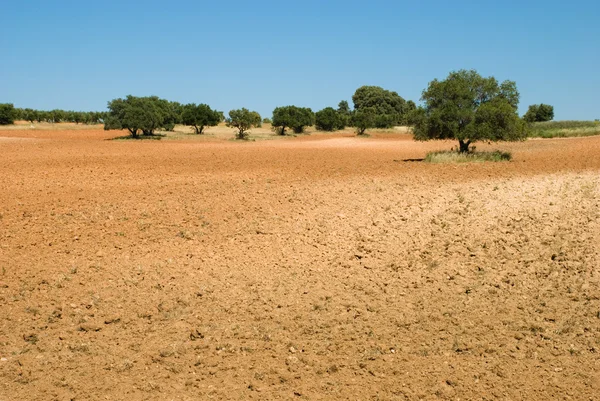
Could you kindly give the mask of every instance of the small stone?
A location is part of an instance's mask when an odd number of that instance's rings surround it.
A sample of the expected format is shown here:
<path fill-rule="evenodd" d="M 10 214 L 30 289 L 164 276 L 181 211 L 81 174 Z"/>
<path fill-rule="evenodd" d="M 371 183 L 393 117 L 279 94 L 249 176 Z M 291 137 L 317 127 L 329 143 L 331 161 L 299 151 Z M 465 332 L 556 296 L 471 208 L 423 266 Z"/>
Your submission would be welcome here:
<path fill-rule="evenodd" d="M 297 351 L 295 347 L 291 346 L 289 349 L 290 352 L 292 353 L 296 353 Z"/>
<path fill-rule="evenodd" d="M 2 357 L 1 359 L 0 357 L 0 361 L 3 362 L 9 361 L 8 360 L 8 359 L 4 357 Z"/>

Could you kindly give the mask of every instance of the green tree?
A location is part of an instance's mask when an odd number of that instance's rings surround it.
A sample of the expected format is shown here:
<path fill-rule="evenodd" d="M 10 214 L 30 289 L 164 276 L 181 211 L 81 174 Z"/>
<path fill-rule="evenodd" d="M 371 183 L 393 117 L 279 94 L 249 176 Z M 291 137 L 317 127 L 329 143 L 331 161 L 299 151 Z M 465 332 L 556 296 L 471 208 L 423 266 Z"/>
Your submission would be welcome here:
<path fill-rule="evenodd" d="M 531 123 L 536 122 L 542 122 L 549 121 L 553 120 L 554 116 L 554 110 L 553 106 L 545 104 L 541 104 L 537 105 L 530 105 L 527 112 L 523 118 L 526 121 Z"/>
<path fill-rule="evenodd" d="M 405 108 L 405 112 L 403 116 L 402 124 L 407 125 L 412 125 L 411 122 L 411 118 L 414 114 L 417 109 L 417 107 L 414 101 L 410 100 L 409 99 L 406 103 Z"/>
<path fill-rule="evenodd" d="M 221 116 L 219 112 L 212 110 L 207 104 L 188 104 L 183 107 L 182 118 L 183 124 L 194 127 L 196 134 L 203 134 L 205 126 L 217 126 L 221 119 Z"/>
<path fill-rule="evenodd" d="M 37 111 L 30 108 L 25 108 L 23 111 L 23 118 L 24 120 L 29 122 L 32 123 L 37 120 L 38 113 Z"/>
<path fill-rule="evenodd" d="M 375 127 L 376 118 L 378 117 L 377 110 L 373 108 L 363 108 L 359 110 L 355 110 L 352 114 L 351 120 L 351 124 L 355 129 L 357 135 L 365 135 L 367 129 Z"/>
<path fill-rule="evenodd" d="M 67 117 L 67 113 L 64 111 L 59 109 L 55 109 L 51 111 L 50 112 L 50 119 L 52 123 L 59 123 L 65 121 Z"/>
<path fill-rule="evenodd" d="M 351 123 L 352 112 L 349 105 L 347 101 L 343 100 L 339 102 L 337 111 L 342 118 L 343 123 L 344 127 Z"/>
<path fill-rule="evenodd" d="M 346 121 L 346 117 L 335 109 L 331 107 L 328 107 L 315 113 L 315 124 L 317 129 L 323 131 L 333 131 L 345 128 Z"/>
<path fill-rule="evenodd" d="M 388 128 L 401 123 L 406 113 L 406 101 L 395 92 L 386 90 L 377 86 L 363 86 L 358 88 L 352 98 L 355 112 L 369 108 L 369 114 L 374 114 L 373 124 L 378 128 Z"/>
<path fill-rule="evenodd" d="M 4 103 L 6 104 L 0 104 L 0 125 L 7 125 L 14 124 L 14 122 L 16 118 L 16 111 L 13 104 L 9 103 Z"/>
<path fill-rule="evenodd" d="M 302 133 L 305 127 L 314 124 L 314 114 L 310 108 L 303 108 L 295 106 L 282 106 L 274 109 L 273 114 L 272 125 L 278 134 L 284 135 L 287 128 L 293 129 L 295 133 Z"/>
<path fill-rule="evenodd" d="M 258 122 L 258 123 L 254 126 L 259 128 L 262 127 L 262 118 L 258 112 L 255 111 L 251 112 L 255 114 L 254 118 L 255 117 Z"/>
<path fill-rule="evenodd" d="M 228 127 L 233 127 L 237 129 L 236 138 L 243 140 L 248 139 L 248 130 L 253 127 L 258 125 L 261 121 L 261 117 L 257 112 L 251 111 L 245 108 L 240 109 L 236 109 L 229 112 L 229 117 L 226 122 Z"/>
<path fill-rule="evenodd" d="M 129 95 L 124 99 L 114 99 L 108 103 L 109 113 L 105 121 L 105 130 L 119 129 L 127 129 L 133 137 L 138 137 L 138 131 L 142 131 L 143 135 L 153 135 L 156 130 L 163 128 L 170 122 L 169 119 L 171 112 L 168 101 L 159 98 L 155 96 L 147 97 L 137 97 Z"/>
<path fill-rule="evenodd" d="M 349 104 L 346 100 L 343 100 L 339 102 L 337 111 L 341 114 L 344 115 L 350 116 L 351 112 Z"/>
<path fill-rule="evenodd" d="M 462 70 L 455 72 L 451 72 L 445 80 L 441 81 L 435 80 L 429 83 L 428 88 L 423 92 L 421 100 L 425 103 L 414 115 L 414 136 L 416 140 L 449 139 L 455 139 L 459 141 L 459 152 L 468 152 L 471 144 L 476 141 L 498 141 L 502 140 L 511 141 L 520 140 L 526 137 L 525 125 L 517 113 L 519 94 L 514 81 L 505 81 L 501 84 L 493 77 L 484 78 L 473 70 Z"/>
<path fill-rule="evenodd" d="M 14 108 L 15 113 L 14 114 L 14 120 L 16 121 L 20 121 L 24 120 L 24 116 L 25 114 L 24 109 L 20 108 Z"/>

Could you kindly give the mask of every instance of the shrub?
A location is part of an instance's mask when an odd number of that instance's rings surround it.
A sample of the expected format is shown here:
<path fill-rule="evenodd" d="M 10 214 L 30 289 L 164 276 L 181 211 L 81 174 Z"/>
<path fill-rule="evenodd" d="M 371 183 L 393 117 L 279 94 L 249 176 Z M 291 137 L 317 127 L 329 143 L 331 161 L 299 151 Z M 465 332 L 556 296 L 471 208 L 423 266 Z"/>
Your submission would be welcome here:
<path fill-rule="evenodd" d="M 497 151 L 489 152 L 476 152 L 472 151 L 468 152 L 452 151 L 439 151 L 437 152 L 431 152 L 427 154 L 424 160 L 425 162 L 434 163 L 455 163 L 476 162 L 480 162 L 493 161 L 491 162 L 509 161 L 513 158 L 510 152 Z"/>

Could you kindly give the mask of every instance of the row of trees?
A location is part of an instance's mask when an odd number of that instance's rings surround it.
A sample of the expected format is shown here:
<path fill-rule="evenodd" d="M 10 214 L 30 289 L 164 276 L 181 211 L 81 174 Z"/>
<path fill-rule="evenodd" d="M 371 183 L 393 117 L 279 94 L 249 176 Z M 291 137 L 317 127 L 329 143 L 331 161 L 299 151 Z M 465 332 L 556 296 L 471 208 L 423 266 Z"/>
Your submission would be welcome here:
<path fill-rule="evenodd" d="M 354 110 L 351 110 L 347 101 L 342 101 L 338 104 L 338 108 L 328 107 L 315 113 L 309 108 L 293 106 L 276 107 L 273 113 L 272 125 L 278 134 L 285 135 L 288 128 L 297 133 L 302 133 L 307 126 L 315 125 L 318 130 L 331 131 L 343 129 L 347 126 L 356 127 L 358 133 L 363 135 L 367 128 L 390 128 L 397 125 L 405 125 L 409 123 L 409 117 L 416 108 L 416 103 L 404 99 L 395 92 L 389 91 L 377 86 L 364 86 L 357 89 L 353 96 Z"/>
<path fill-rule="evenodd" d="M 215 126 L 224 121 L 230 126 L 238 130 L 236 137 L 240 139 L 246 139 L 250 128 L 262 125 L 262 119 L 259 113 L 245 109 L 233 110 L 229 112 L 229 117 L 225 118 L 224 113 L 213 109 L 206 104 L 182 104 L 166 100 L 155 96 L 139 97 L 129 95 L 125 98 L 114 99 L 108 103 L 109 111 L 104 125 L 105 130 L 128 130 L 133 137 L 154 135 L 157 130 L 173 130 L 176 124 L 183 124 L 193 127 L 196 134 L 203 134 L 206 127 Z"/>
<path fill-rule="evenodd" d="M 344 128 L 349 125 L 355 127 L 357 134 L 363 134 L 369 128 L 387 128 L 399 125 L 411 125 L 416 140 L 447 139 L 457 139 L 460 152 L 468 152 L 472 143 L 478 141 L 520 140 L 526 137 L 529 122 L 552 120 L 554 113 L 552 106 L 543 104 L 530 106 L 523 119 L 517 113 L 520 96 L 514 81 L 499 82 L 493 77 L 483 77 L 473 70 L 460 70 L 449 74 L 445 80 L 432 80 L 421 96 L 422 105 L 417 107 L 415 103 L 404 99 L 396 93 L 376 86 L 365 86 L 358 88 L 353 96 L 354 110 L 350 109 L 348 101 L 339 102 L 337 109 L 329 107 L 314 113 L 309 107 L 285 106 L 274 108 L 272 122 L 273 128 L 279 135 L 285 135 L 288 129 L 301 134 L 307 126 L 315 125 L 319 130 L 332 131 Z M 250 128 L 260 126 L 263 121 L 258 113 L 244 108 L 230 111 L 228 117 L 204 104 L 188 104 L 184 105 L 154 96 L 146 97 L 127 96 L 123 99 L 115 99 L 108 103 L 109 113 L 97 113 L 95 121 L 103 121 L 106 129 L 126 129 L 135 137 L 141 134 L 150 136 L 158 129 L 172 130 L 177 123 L 192 126 L 197 134 L 202 134 L 206 126 L 213 126 L 224 121 L 230 126 L 237 129 L 237 138 L 246 139 Z M 11 105 L 1 105 L 0 110 L 0 123 L 7 121 L 28 109 L 19 112 Z M 76 111 L 49 117 L 55 122 L 73 117 Z"/>
<path fill-rule="evenodd" d="M 31 109 L 32 108 L 15 108 L 13 104 L 0 104 L 0 125 L 12 124 L 17 120 L 28 121 L 32 123 L 37 122 L 59 123 L 64 122 L 90 124 L 96 124 L 103 123 L 107 113 L 105 112 L 94 112 L 72 111 L 56 109 L 48 111 Z"/>
<path fill-rule="evenodd" d="M 356 91 L 353 97 L 354 110 L 350 109 L 348 102 L 343 101 L 338 104 L 338 108 L 328 107 L 316 113 L 309 108 L 294 106 L 284 106 L 275 108 L 271 119 L 262 119 L 258 113 L 247 109 L 231 110 L 227 119 L 221 111 L 212 110 L 207 104 L 190 104 L 184 105 L 153 96 L 147 97 L 128 96 L 123 99 L 114 99 L 108 103 L 109 112 L 105 119 L 105 129 L 128 129 L 134 138 L 141 134 L 152 135 L 157 129 L 172 130 L 176 123 L 192 126 L 197 134 L 203 134 L 205 127 L 212 126 L 224 121 L 229 125 L 238 129 L 238 138 L 247 137 L 247 131 L 253 127 L 260 126 L 263 121 L 271 122 L 275 131 L 281 135 L 286 135 L 288 129 L 296 133 L 303 133 L 306 127 L 316 125 L 317 129 L 327 131 L 343 129 L 349 125 L 357 127 L 357 131 L 362 134 L 369 128 L 387 128 L 408 122 L 408 115 L 417 108 L 414 102 L 405 100 L 396 93 L 374 86 L 363 86 Z"/>

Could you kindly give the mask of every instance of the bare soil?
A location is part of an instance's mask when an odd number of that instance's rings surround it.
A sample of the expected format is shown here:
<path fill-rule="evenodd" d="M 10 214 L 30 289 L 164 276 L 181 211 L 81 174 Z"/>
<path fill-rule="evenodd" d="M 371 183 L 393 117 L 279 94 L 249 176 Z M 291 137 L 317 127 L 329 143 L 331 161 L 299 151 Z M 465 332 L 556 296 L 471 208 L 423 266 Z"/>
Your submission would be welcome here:
<path fill-rule="evenodd" d="M 354 138 L 349 132 L 240 143 L 217 138 L 150 141 L 106 141 L 116 134 L 98 129 L 0 130 L 0 382 L 0 400 L 118 400 L 281 399 L 432 400 L 437 399 L 596 400 L 600 390 L 600 137 L 546 140 L 478 147 L 513 151 L 513 162 L 432 166 L 418 161 L 427 151 L 452 148 L 452 142 L 416 143 L 405 133 L 377 133 L 370 138 Z"/>

